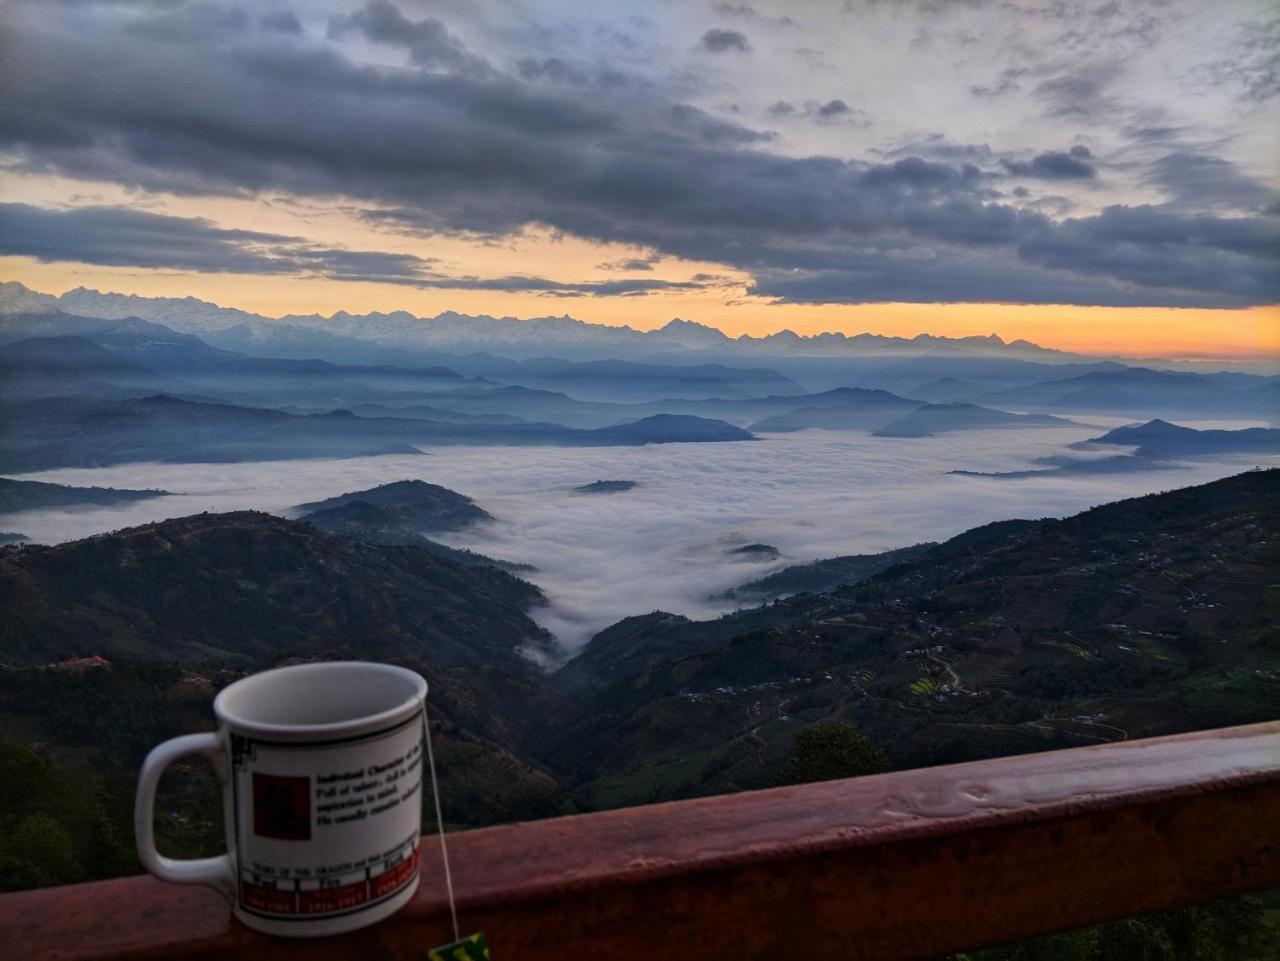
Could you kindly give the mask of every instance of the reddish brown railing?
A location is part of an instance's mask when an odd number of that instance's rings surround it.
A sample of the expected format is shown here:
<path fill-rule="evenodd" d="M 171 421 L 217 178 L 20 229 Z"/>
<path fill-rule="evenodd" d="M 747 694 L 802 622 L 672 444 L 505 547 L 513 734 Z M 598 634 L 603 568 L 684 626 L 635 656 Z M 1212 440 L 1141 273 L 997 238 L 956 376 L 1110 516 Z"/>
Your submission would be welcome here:
<path fill-rule="evenodd" d="M 497 961 L 578 958 L 605 959 L 697 958 L 914 959 L 1280 885 L 1280 722 L 613 811 L 460 833 L 450 838 L 463 927 L 486 932 Z M 451 939 L 434 845 L 425 845 L 424 880 L 416 899 L 396 916 L 362 932 L 322 940 L 288 941 L 257 935 L 232 922 L 226 904 L 212 890 L 169 886 L 145 877 L 0 896 L 0 953 L 23 960 L 101 958 L 421 959 L 428 947 Z"/>

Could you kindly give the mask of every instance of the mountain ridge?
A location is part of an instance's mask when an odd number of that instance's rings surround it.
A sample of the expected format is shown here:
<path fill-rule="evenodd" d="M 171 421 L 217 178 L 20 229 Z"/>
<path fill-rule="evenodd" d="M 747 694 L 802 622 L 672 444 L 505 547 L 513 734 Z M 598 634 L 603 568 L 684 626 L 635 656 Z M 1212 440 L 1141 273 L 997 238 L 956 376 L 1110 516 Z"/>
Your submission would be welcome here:
<path fill-rule="evenodd" d="M 1069 360 L 1084 356 L 1041 346 L 1022 339 L 1006 342 L 995 334 L 951 337 L 923 333 L 912 337 L 859 333 L 825 332 L 803 336 L 786 328 L 760 337 L 744 334 L 731 338 L 715 327 L 677 317 L 653 330 L 589 323 L 566 315 L 525 318 L 466 315 L 446 310 L 432 317 L 421 317 L 404 310 L 356 315 L 340 310 L 328 316 L 289 314 L 274 318 L 193 298 L 150 298 L 78 287 L 59 295 L 43 294 L 14 281 L 0 283 L 0 314 L 37 310 L 87 314 L 111 320 L 132 316 L 164 323 L 188 333 L 221 333 L 239 327 L 249 339 L 267 339 L 283 330 L 308 330 L 333 335 L 446 349 L 460 345 L 480 346 L 486 343 L 523 344 L 545 351 L 547 343 L 600 347 L 612 344 L 635 348 L 721 348 L 767 352 L 791 348 L 818 353 L 882 349 L 914 351 L 940 346 L 952 346 L 1048 360 Z"/>

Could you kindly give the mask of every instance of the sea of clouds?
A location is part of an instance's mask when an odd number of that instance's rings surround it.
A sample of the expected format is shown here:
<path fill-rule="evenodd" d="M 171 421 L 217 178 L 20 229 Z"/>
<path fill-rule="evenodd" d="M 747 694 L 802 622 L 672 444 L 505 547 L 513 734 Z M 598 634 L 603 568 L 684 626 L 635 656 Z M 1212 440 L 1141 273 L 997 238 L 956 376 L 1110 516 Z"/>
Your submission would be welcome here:
<path fill-rule="evenodd" d="M 1064 445 L 1099 434 L 1097 427 L 959 432 L 921 439 L 876 438 L 861 432 L 806 431 L 753 442 L 682 444 L 606 448 L 452 447 L 429 450 L 426 455 L 238 464 L 136 464 L 94 469 L 69 469 L 26 475 L 24 479 L 125 488 L 159 487 L 176 495 L 118 507 L 34 511 L 0 516 L 0 530 L 19 530 L 38 542 L 53 543 L 168 517 L 250 508 L 282 513 L 293 505 L 396 480 L 418 478 L 470 495 L 496 519 L 439 540 L 537 568 L 527 576 L 544 590 L 550 603 L 533 614 L 572 653 L 595 633 L 623 617 L 659 609 L 696 617 L 715 616 L 730 607 L 712 596 L 785 565 L 836 555 L 874 552 L 947 537 L 992 520 L 1066 515 L 1115 499 L 1212 481 L 1280 458 L 1238 457 L 1189 462 L 1177 470 L 1094 476 L 1048 476 L 1016 480 L 948 475 L 955 468 L 987 472 L 1027 469 L 1036 457 L 1063 452 Z M 574 493 L 573 488 L 600 479 L 631 479 L 640 485 L 629 492 L 595 495 Z M 764 561 L 731 553 L 734 548 L 758 541 L 779 548 L 782 560 Z M 1120 421 L 1092 418 L 1094 423 L 1112 427 Z"/>

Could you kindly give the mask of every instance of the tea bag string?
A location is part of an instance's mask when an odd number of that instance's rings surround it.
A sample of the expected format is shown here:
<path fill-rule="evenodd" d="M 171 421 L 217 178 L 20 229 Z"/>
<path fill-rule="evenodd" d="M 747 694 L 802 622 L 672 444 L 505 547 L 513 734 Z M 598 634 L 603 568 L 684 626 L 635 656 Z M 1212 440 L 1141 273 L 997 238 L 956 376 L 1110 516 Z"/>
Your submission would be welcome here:
<path fill-rule="evenodd" d="M 446 884 L 448 900 L 455 942 L 461 940 L 445 832 L 444 828 L 437 775 L 434 759 L 430 726 L 424 702 L 423 707 L 423 719 L 433 797 Z"/>

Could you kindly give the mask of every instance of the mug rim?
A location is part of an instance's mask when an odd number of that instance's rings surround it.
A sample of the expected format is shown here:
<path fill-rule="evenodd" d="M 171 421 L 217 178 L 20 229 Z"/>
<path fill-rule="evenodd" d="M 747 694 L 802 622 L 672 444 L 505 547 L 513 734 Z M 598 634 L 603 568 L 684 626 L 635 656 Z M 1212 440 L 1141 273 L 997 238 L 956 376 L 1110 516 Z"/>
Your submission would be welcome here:
<path fill-rule="evenodd" d="M 238 731 L 305 739 L 349 732 L 356 729 L 381 726 L 404 718 L 421 709 L 428 692 L 428 682 L 417 672 L 395 665 L 372 661 L 321 661 L 277 667 L 247 675 L 226 686 L 214 697 L 213 710 L 218 720 L 227 727 Z M 266 676 L 288 673 L 296 675 L 330 673 L 338 670 L 345 671 L 357 670 L 394 677 L 407 681 L 413 686 L 413 692 L 394 706 L 376 712 L 342 720 L 317 723 L 277 723 L 248 719 L 228 708 L 228 701 L 238 689 L 262 682 Z"/>

